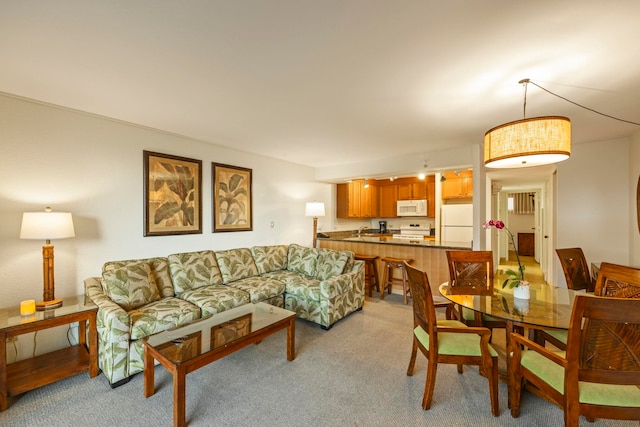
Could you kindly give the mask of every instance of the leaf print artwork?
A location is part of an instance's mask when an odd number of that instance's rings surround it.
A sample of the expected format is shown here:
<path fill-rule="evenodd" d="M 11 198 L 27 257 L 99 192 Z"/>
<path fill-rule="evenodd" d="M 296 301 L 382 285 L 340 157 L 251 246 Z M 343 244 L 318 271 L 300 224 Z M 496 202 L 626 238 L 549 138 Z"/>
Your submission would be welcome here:
<path fill-rule="evenodd" d="M 201 161 L 162 154 L 144 151 L 145 169 L 145 236 L 175 234 L 201 233 Z"/>
<path fill-rule="evenodd" d="M 252 203 L 251 198 L 252 174 L 252 170 L 228 165 L 213 163 L 213 180 L 214 222 L 213 226 L 214 232 L 223 231 L 248 231 L 252 230 Z"/>

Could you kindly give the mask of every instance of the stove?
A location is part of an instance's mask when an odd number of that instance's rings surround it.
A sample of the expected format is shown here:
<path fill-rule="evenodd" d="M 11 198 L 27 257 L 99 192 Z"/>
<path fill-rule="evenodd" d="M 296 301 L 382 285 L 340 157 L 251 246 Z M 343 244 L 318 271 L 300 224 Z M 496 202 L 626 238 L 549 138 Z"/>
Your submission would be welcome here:
<path fill-rule="evenodd" d="M 416 223 L 409 224 L 400 226 L 400 234 L 393 234 L 393 239 L 398 239 L 419 240 L 424 239 L 424 236 L 430 235 L 430 226 L 428 225 Z"/>

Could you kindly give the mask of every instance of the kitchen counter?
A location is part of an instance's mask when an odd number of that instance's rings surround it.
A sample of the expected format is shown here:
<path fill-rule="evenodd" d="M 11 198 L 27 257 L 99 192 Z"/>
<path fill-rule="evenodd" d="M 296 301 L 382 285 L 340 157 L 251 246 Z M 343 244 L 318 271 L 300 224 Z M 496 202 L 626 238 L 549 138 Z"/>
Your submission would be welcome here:
<path fill-rule="evenodd" d="M 448 262 L 446 256 L 446 250 L 471 250 L 471 243 L 453 242 L 436 242 L 433 236 L 419 237 L 415 239 L 401 239 L 393 238 L 392 234 L 380 234 L 363 231 L 360 237 L 357 236 L 357 231 L 346 231 L 326 233 L 327 237 L 318 238 L 318 246 L 322 248 L 351 251 L 358 255 L 378 256 L 377 265 L 380 284 L 383 280 L 384 270 L 381 258 L 390 257 L 412 260 L 411 264 L 427 273 L 433 294 L 438 295 L 438 286 L 442 283 L 449 280 Z M 401 286 L 393 289 L 394 293 L 402 293 Z"/>
<path fill-rule="evenodd" d="M 334 236 L 330 236 L 326 238 L 318 238 L 318 241 L 325 240 L 340 241 L 355 242 L 372 243 L 390 245 L 397 245 L 431 247 L 445 249 L 458 249 L 467 250 L 471 249 L 471 242 L 467 243 L 463 242 L 437 242 L 434 237 L 417 237 L 414 239 L 401 239 L 393 238 L 392 235 L 367 234 L 363 234 L 359 237 L 355 236 L 351 233 L 342 233 Z"/>

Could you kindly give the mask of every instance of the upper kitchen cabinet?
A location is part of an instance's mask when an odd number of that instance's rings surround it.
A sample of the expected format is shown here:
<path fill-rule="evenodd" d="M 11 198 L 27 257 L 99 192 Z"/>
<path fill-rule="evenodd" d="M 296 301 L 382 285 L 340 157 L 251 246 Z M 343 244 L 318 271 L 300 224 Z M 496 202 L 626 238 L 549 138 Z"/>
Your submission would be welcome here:
<path fill-rule="evenodd" d="M 396 206 L 398 200 L 427 200 L 427 213 L 428 217 L 435 217 L 435 176 L 431 175 L 422 180 L 415 178 L 398 178 L 393 181 L 387 180 L 378 180 L 379 190 L 379 216 L 382 218 L 392 218 L 397 217 L 397 211 Z"/>
<path fill-rule="evenodd" d="M 416 200 L 427 199 L 427 188 L 425 180 L 421 180 L 413 178 L 399 178 L 397 183 L 398 189 L 398 200 Z"/>
<path fill-rule="evenodd" d="M 385 185 L 379 185 L 379 213 L 380 217 L 385 218 L 392 218 L 397 216 L 396 204 L 398 199 L 398 186 L 395 184 L 389 184 Z"/>
<path fill-rule="evenodd" d="M 453 172 L 445 172 L 442 176 L 446 179 L 441 182 L 441 191 L 443 200 L 450 199 L 470 199 L 473 195 L 473 185 L 472 170 L 467 170 L 465 171 L 461 171 L 457 173 Z"/>
<path fill-rule="evenodd" d="M 344 184 L 337 184 L 337 198 L 336 209 L 338 218 L 373 218 L 379 216 L 379 206 L 378 187 L 374 180 L 368 180 L 368 185 L 365 185 L 365 180 L 355 180 Z"/>

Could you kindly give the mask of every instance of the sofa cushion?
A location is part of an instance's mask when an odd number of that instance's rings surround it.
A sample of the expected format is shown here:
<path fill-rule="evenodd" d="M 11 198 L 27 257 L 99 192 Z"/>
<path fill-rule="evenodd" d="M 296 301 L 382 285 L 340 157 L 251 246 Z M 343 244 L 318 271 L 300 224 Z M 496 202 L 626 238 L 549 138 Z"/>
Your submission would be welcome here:
<path fill-rule="evenodd" d="M 249 294 L 251 302 L 255 303 L 268 300 L 273 297 L 284 294 L 285 290 L 285 284 L 281 281 L 263 276 L 255 276 L 232 282 L 229 286 L 236 288 L 241 289 Z"/>
<path fill-rule="evenodd" d="M 251 252 L 249 248 L 240 248 L 238 249 L 225 250 L 215 252 L 216 259 L 224 282 L 226 284 L 239 280 L 258 275 L 258 271 Z"/>
<path fill-rule="evenodd" d="M 297 245 L 298 244 L 290 244 L 288 251 L 288 261 L 287 270 L 292 271 L 314 277 L 316 276 L 316 269 L 318 254 L 317 250 L 313 248 L 309 248 Z"/>
<path fill-rule="evenodd" d="M 316 271 L 316 278 L 320 280 L 325 280 L 343 273 L 349 256 L 342 252 L 329 249 L 317 249 L 320 253 L 318 258 Z"/>
<path fill-rule="evenodd" d="M 113 263 L 103 266 L 103 288 L 111 300 L 127 311 L 131 310 L 149 303 L 159 300 L 160 296 L 158 289 L 151 277 L 151 268 L 148 262 L 136 260 Z"/>
<path fill-rule="evenodd" d="M 272 246 L 253 246 L 251 249 L 259 274 L 263 274 L 281 270 L 286 270 L 287 266 L 288 245 L 274 245 Z"/>
<path fill-rule="evenodd" d="M 183 292 L 180 297 L 200 307 L 202 318 L 210 317 L 214 314 L 245 304 L 250 303 L 250 297 L 248 293 L 240 289 L 225 285 L 212 285 Z"/>
<path fill-rule="evenodd" d="M 172 280 L 169 272 L 168 261 L 166 257 L 158 257 L 149 259 L 151 270 L 152 279 L 153 279 L 160 293 L 161 297 L 172 297 L 175 295 Z"/>
<path fill-rule="evenodd" d="M 286 282 L 285 289 L 286 294 L 294 295 L 298 297 L 315 301 L 320 301 L 321 295 L 320 280 L 306 276 L 299 275 L 293 280 Z"/>
<path fill-rule="evenodd" d="M 202 251 L 173 254 L 168 256 L 169 268 L 176 294 L 180 296 L 181 293 L 190 290 L 212 285 L 222 285 L 223 280 L 213 251 L 206 250 Z"/>
<path fill-rule="evenodd" d="M 129 312 L 131 320 L 131 328 L 130 335 L 132 340 L 135 340 L 182 325 L 200 318 L 200 308 L 184 300 L 174 297 L 168 297 L 140 307 Z"/>

